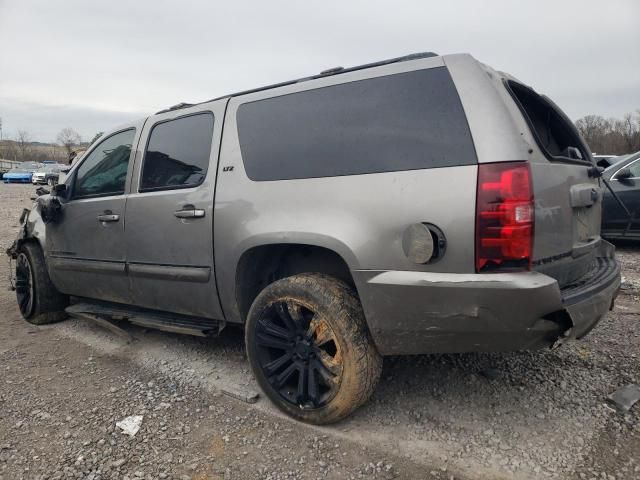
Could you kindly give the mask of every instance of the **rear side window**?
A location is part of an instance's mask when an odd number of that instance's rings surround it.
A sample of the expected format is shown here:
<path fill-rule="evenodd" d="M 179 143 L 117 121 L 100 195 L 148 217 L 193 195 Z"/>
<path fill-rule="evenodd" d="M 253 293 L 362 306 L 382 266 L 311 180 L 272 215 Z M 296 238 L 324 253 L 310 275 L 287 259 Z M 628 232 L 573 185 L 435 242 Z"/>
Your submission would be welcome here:
<path fill-rule="evenodd" d="M 124 193 L 128 167 L 131 154 L 132 143 L 135 135 L 135 130 L 131 129 L 117 133 L 105 139 L 91 151 L 78 167 L 73 192 L 73 198 L 113 195 L 119 195 Z"/>
<path fill-rule="evenodd" d="M 201 184 L 206 176 L 209 163 L 213 131 L 214 116 L 208 112 L 179 118 L 157 124 L 152 129 L 147 145 L 144 157 L 141 180 L 139 191 L 150 191 L 192 187 Z"/>
<path fill-rule="evenodd" d="M 547 157 L 552 160 L 589 161 L 589 157 L 577 131 L 573 124 L 559 108 L 547 98 L 540 96 L 530 88 L 513 81 L 507 81 L 507 87 L 527 121 L 537 143 Z"/>
<path fill-rule="evenodd" d="M 337 176 L 476 164 L 475 152 L 464 111 L 448 70 L 444 66 L 358 81 L 271 98 L 243 104 L 238 108 L 237 121 L 241 151 L 247 175 L 254 181 L 261 181 Z"/>

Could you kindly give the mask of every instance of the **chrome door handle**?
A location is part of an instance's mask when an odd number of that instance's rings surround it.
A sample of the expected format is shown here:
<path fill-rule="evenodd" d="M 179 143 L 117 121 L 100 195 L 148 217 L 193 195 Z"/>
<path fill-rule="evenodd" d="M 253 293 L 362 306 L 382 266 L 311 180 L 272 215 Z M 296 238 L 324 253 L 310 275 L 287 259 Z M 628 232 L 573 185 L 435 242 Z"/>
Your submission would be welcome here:
<path fill-rule="evenodd" d="M 119 221 L 120 215 L 116 214 L 113 214 L 109 212 L 104 213 L 97 216 L 98 221 L 103 222 L 115 222 Z"/>
<path fill-rule="evenodd" d="M 201 209 L 197 209 L 193 208 L 194 209 L 186 209 L 175 211 L 174 214 L 177 218 L 201 218 L 205 217 L 205 210 Z"/>

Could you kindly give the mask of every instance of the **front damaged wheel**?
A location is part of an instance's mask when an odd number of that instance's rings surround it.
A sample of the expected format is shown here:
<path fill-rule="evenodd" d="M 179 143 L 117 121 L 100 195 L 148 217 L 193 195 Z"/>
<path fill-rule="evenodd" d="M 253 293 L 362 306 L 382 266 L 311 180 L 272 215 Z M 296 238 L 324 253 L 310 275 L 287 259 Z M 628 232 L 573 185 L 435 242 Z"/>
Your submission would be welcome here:
<path fill-rule="evenodd" d="M 335 422 L 347 416 L 369 398 L 380 376 L 382 361 L 370 337 L 359 300 L 351 288 L 339 280 L 320 274 L 301 274 L 277 281 L 270 285 L 256 298 L 249 312 L 246 328 L 246 341 L 248 357 L 258 382 L 266 394 L 281 410 L 302 421 L 318 424 Z"/>
<path fill-rule="evenodd" d="M 67 317 L 63 309 L 68 305 L 68 297 L 60 293 L 51 282 L 48 274 L 44 257 L 42 251 L 36 243 L 24 243 L 17 251 L 15 275 L 16 274 L 15 290 L 19 309 L 24 319 L 30 323 L 38 325 L 51 323 L 62 320 Z"/>

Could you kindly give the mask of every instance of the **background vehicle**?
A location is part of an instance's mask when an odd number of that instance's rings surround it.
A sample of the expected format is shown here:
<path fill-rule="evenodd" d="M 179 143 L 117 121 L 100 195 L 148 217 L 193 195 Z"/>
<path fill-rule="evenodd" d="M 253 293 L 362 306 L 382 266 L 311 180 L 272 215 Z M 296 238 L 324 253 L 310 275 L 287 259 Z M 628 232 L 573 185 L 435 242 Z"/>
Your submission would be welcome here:
<path fill-rule="evenodd" d="M 603 203 L 602 224 L 601 230 L 604 237 L 613 239 L 626 238 L 640 240 L 640 151 L 625 157 L 622 161 L 615 163 L 603 173 L 604 179 L 608 181 L 615 195 L 606 189 Z"/>
<path fill-rule="evenodd" d="M 13 168 L 6 173 L 2 176 L 4 183 L 30 183 L 32 179 L 32 173 L 41 168 L 41 164 L 34 162 L 22 162 L 17 166 Z"/>
<path fill-rule="evenodd" d="M 181 104 L 103 135 L 72 169 L 64 185 L 58 185 L 25 217 L 19 238 L 9 252 L 16 260 L 16 293 L 23 317 L 36 324 L 58 320 L 71 296 L 84 299 L 66 308 L 66 313 L 123 318 L 140 325 L 196 335 L 217 335 L 227 323 L 244 324 L 249 361 L 263 391 L 280 409 L 305 422 L 324 423 L 340 420 L 366 401 L 379 379 L 383 355 L 534 349 L 586 335 L 611 306 L 621 279 L 613 247 L 599 238 L 602 189 L 597 168 L 571 121 L 552 102 L 510 76 L 490 69 L 468 55 L 439 56 L 428 52 L 347 69 L 337 68 L 306 78 L 223 97 L 195 105 Z"/>
<path fill-rule="evenodd" d="M 66 165 L 60 164 L 55 162 L 51 163 L 46 163 L 39 169 L 34 172 L 32 176 L 32 184 L 47 184 L 52 186 L 58 183 L 59 178 L 61 172 L 67 171 L 70 167 Z"/>
<path fill-rule="evenodd" d="M 606 168 L 614 164 L 619 158 L 618 156 L 614 155 L 608 155 L 596 154 L 598 155 L 593 155 L 593 157 L 597 165 L 603 168 Z"/>
<path fill-rule="evenodd" d="M 16 167 L 21 163 L 17 161 L 8 160 L 4 159 L 0 159 L 0 174 L 3 174 Z"/>

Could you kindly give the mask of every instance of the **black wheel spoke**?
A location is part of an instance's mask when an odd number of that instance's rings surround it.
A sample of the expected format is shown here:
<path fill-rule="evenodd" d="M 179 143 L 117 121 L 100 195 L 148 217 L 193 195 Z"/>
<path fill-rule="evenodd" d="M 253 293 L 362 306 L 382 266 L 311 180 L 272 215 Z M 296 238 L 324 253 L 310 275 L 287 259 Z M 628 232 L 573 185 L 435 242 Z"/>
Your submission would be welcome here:
<path fill-rule="evenodd" d="M 318 362 L 322 370 L 326 371 L 329 375 L 334 376 L 339 375 L 339 365 L 336 364 L 336 360 L 323 350 L 320 348 L 317 354 Z"/>
<path fill-rule="evenodd" d="M 330 369 L 320 360 L 316 360 L 314 363 L 314 367 L 317 372 L 320 376 L 326 385 L 329 386 L 335 383 L 335 377 L 338 375 Z"/>
<path fill-rule="evenodd" d="M 294 363 L 291 363 L 286 369 L 279 374 L 273 377 L 271 383 L 279 390 L 286 382 L 292 374 L 298 370 L 298 366 Z"/>
<path fill-rule="evenodd" d="M 29 266 L 28 259 L 22 254 L 20 254 L 16 262 L 16 294 L 20 311 L 26 316 L 30 314 L 32 299 L 32 282 L 30 264 Z"/>
<path fill-rule="evenodd" d="M 301 328 L 305 328 L 305 321 L 302 310 L 301 306 L 293 302 L 289 301 L 290 302 L 286 302 L 286 308 L 287 312 L 292 320 Z"/>
<path fill-rule="evenodd" d="M 308 395 L 309 399 L 314 406 L 317 406 L 319 402 L 319 385 L 315 366 L 313 363 L 309 365 L 308 384 Z"/>
<path fill-rule="evenodd" d="M 290 347 L 290 343 L 286 341 L 276 337 L 263 333 L 258 333 L 256 337 L 258 344 L 264 347 L 273 348 L 283 350 L 288 350 Z"/>
<path fill-rule="evenodd" d="M 275 374 L 279 370 L 285 365 L 293 359 L 292 354 L 287 352 L 281 356 L 270 362 L 264 365 L 264 369 L 269 376 Z"/>
<path fill-rule="evenodd" d="M 295 321 L 290 314 L 285 302 L 279 302 L 276 306 L 276 310 L 278 315 L 285 325 L 287 329 L 293 332 L 299 332 L 301 327 Z"/>
<path fill-rule="evenodd" d="M 306 365 L 303 365 L 298 368 L 299 372 L 298 380 L 297 393 L 297 397 L 299 405 L 305 406 L 307 402 L 307 395 L 308 369 Z"/>
<path fill-rule="evenodd" d="M 267 334 L 274 337 L 278 337 L 287 340 L 291 339 L 295 334 L 286 329 L 285 329 L 274 324 L 271 320 L 267 319 L 262 319 L 259 321 L 259 325 L 262 331 Z"/>

